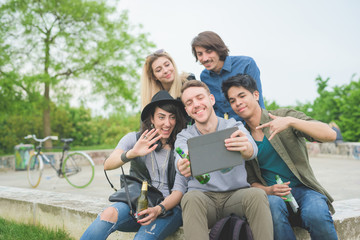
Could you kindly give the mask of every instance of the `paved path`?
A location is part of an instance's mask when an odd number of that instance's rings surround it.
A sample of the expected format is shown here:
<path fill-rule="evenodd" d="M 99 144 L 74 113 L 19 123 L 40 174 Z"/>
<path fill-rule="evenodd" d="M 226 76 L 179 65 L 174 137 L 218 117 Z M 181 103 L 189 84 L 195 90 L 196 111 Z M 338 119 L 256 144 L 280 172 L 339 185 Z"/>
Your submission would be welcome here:
<path fill-rule="evenodd" d="M 347 199 L 360 198 L 360 160 L 348 159 L 336 157 L 312 157 L 310 161 L 316 176 L 319 181 L 332 196 L 336 200 L 343 200 Z M 60 179 L 56 176 L 54 171 L 51 168 L 44 172 L 42 179 L 37 189 L 56 192 L 62 192 L 86 195 L 103 198 L 109 196 L 113 191 L 107 181 L 104 174 L 102 165 L 97 165 L 94 180 L 87 188 L 81 189 L 77 189 L 68 184 L 65 179 Z M 7 186 L 25 188 L 31 188 L 27 181 L 26 171 L 0 171 L 0 185 Z M 109 176 L 116 188 L 119 188 L 119 176 L 121 169 L 111 171 L 107 171 Z"/>

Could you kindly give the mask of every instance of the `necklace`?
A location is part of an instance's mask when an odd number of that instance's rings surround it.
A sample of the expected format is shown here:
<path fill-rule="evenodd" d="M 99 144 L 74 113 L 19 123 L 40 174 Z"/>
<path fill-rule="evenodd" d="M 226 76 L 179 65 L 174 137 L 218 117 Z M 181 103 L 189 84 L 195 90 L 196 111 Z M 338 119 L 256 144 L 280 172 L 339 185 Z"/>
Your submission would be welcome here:
<path fill-rule="evenodd" d="M 157 188 L 159 189 L 163 187 L 164 182 L 160 180 L 165 178 L 165 173 L 167 168 L 169 156 L 169 154 L 171 150 L 165 150 L 167 151 L 165 160 L 164 161 L 160 169 L 157 161 L 155 156 L 154 151 L 150 153 L 152 164 L 152 171 L 154 176 L 156 175 L 155 168 L 155 164 L 156 164 L 158 179 L 158 184 Z"/>

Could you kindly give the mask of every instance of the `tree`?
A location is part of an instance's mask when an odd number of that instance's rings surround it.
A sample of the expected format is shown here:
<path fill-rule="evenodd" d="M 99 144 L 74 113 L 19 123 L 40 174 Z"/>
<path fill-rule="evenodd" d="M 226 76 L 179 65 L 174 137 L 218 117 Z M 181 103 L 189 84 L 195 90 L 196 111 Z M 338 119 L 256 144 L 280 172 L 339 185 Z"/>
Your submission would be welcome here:
<path fill-rule="evenodd" d="M 327 123 L 333 121 L 337 123 L 341 130 L 345 141 L 349 141 L 356 142 L 360 141 L 360 79 L 354 80 L 355 75 L 353 75 L 349 84 L 345 84 L 340 86 L 336 86 L 329 90 L 327 90 L 328 86 L 329 78 L 324 80 L 320 76 L 315 80 L 318 86 L 317 91 L 319 95 L 314 101 L 313 103 L 306 103 L 304 104 L 298 103 L 295 109 L 303 112 L 315 119 Z"/>
<path fill-rule="evenodd" d="M 41 108 L 43 119 L 43 136 L 51 135 L 51 126 L 50 115 L 52 99 L 68 99 L 75 88 L 81 94 L 81 84 L 91 85 L 94 94 L 103 94 L 107 100 L 106 106 L 113 105 L 118 110 L 124 110 L 126 106 L 135 106 L 137 98 L 135 92 L 139 76 L 137 70 L 141 65 L 149 47 L 153 47 L 152 43 L 147 40 L 147 34 L 141 33 L 129 23 L 127 11 L 119 12 L 114 6 L 110 6 L 106 0 L 91 1 L 81 0 L 6 0 L 0 7 L 0 92 L 8 92 L 1 100 L 9 101 L 16 96 Z M 50 141 L 46 146 L 51 146 Z"/>
<path fill-rule="evenodd" d="M 268 110 L 274 110 L 280 108 L 280 106 L 273 100 L 274 101 L 269 101 L 265 98 L 264 97 L 265 108 Z"/>
<path fill-rule="evenodd" d="M 317 91 L 319 95 L 312 104 L 307 104 L 303 105 L 303 110 L 306 114 L 310 114 L 314 118 L 323 122 L 328 123 L 333 120 L 338 118 L 340 109 L 338 107 L 340 96 L 338 90 L 337 92 L 338 87 L 333 87 L 333 91 L 327 90 L 328 86 L 328 82 L 330 81 L 330 78 L 324 79 L 319 76 L 315 80 L 317 87 Z"/>
<path fill-rule="evenodd" d="M 349 85 L 344 85 L 338 89 L 342 97 L 341 97 L 338 110 L 340 113 L 336 119 L 334 119 L 341 129 L 344 140 L 354 142 L 360 142 L 360 78 L 357 80 L 352 80 Z"/>

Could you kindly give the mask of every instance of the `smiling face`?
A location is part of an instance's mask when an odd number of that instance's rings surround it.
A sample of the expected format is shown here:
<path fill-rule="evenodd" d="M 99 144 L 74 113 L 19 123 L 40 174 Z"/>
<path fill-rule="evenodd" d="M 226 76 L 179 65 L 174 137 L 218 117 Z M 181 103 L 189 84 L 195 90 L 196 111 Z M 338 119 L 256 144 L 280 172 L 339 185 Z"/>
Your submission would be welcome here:
<path fill-rule="evenodd" d="M 250 118 L 254 115 L 256 111 L 261 111 L 260 106 L 258 102 L 259 98 L 259 92 L 255 91 L 252 93 L 248 90 L 243 87 L 240 87 L 234 86 L 229 88 L 228 93 L 229 102 L 234 112 L 245 120 Z"/>
<path fill-rule="evenodd" d="M 220 73 L 221 70 L 223 66 L 224 62 L 220 60 L 219 56 L 217 52 L 213 50 L 202 48 L 204 47 L 196 46 L 195 49 L 198 60 L 207 70 L 217 72 L 215 73 Z"/>
<path fill-rule="evenodd" d="M 192 118 L 198 123 L 203 124 L 207 123 L 213 113 L 213 106 L 215 103 L 215 99 L 213 95 L 208 93 L 203 87 L 192 87 L 185 89 L 183 93 L 181 98 L 185 106 L 185 109 L 188 115 Z"/>
<path fill-rule="evenodd" d="M 161 83 L 165 90 L 169 91 L 170 88 L 175 78 L 175 71 L 174 67 L 172 63 L 168 58 L 164 57 L 159 57 L 151 65 L 153 73 L 157 80 Z"/>
<path fill-rule="evenodd" d="M 176 122 L 176 115 L 172 113 L 170 113 L 160 108 L 161 107 L 156 107 L 155 110 L 154 114 L 151 118 L 151 123 L 154 125 L 155 129 L 159 129 L 159 134 L 162 135 L 162 139 L 168 139 L 174 129 Z"/>

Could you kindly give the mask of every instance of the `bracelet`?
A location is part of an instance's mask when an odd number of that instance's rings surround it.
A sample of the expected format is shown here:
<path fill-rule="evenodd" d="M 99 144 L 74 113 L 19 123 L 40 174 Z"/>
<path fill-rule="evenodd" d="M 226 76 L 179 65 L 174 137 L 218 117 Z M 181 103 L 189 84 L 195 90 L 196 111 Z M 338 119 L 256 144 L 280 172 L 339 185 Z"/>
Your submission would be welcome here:
<path fill-rule="evenodd" d="M 126 163 L 132 160 L 132 159 L 127 158 L 126 155 L 126 153 L 130 150 L 123 152 L 121 155 L 121 160 L 125 163 Z"/>
<path fill-rule="evenodd" d="M 166 213 L 166 208 L 161 204 L 156 205 L 161 207 L 161 211 L 159 216 L 164 216 Z"/>

